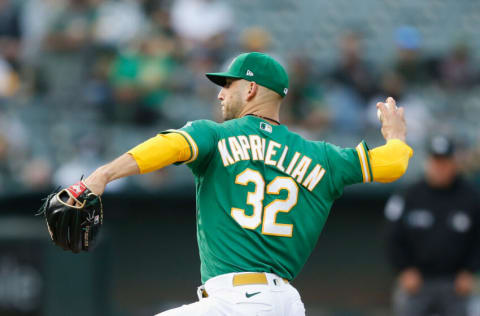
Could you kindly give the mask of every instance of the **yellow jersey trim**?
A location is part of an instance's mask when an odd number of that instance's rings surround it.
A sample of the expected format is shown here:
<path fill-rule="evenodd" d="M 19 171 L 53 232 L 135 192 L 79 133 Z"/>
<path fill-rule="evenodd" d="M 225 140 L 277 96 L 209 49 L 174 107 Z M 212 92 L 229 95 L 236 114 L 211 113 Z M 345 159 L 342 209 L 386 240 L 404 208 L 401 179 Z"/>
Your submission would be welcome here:
<path fill-rule="evenodd" d="M 368 164 L 368 159 L 367 154 L 368 154 L 365 149 L 363 142 L 358 145 L 357 145 L 356 149 L 358 154 L 361 167 L 362 174 L 364 183 L 373 181 L 372 180 Z"/>
<path fill-rule="evenodd" d="M 184 162 L 181 163 L 186 164 L 187 164 L 192 162 L 196 160 L 198 156 L 198 147 L 196 143 L 192 137 L 187 132 L 180 130 L 167 130 L 167 132 L 173 132 L 178 133 L 184 137 L 186 139 L 190 146 L 192 153 L 191 151 L 191 155 L 190 159 Z"/>

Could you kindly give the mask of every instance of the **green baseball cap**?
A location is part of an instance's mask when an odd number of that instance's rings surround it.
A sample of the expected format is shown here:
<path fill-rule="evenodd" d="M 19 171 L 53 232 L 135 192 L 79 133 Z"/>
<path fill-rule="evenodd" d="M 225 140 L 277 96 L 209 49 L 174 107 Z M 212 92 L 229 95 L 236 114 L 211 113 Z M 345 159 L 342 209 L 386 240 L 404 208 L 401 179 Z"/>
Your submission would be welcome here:
<path fill-rule="evenodd" d="M 226 72 L 212 73 L 206 73 L 207 78 L 216 84 L 223 87 L 226 83 L 226 78 L 230 78 L 243 79 L 249 81 L 253 81 L 260 85 L 276 92 L 283 97 L 287 94 L 289 82 L 288 75 L 281 64 L 267 54 L 256 52 L 242 53 L 234 59 Z"/>

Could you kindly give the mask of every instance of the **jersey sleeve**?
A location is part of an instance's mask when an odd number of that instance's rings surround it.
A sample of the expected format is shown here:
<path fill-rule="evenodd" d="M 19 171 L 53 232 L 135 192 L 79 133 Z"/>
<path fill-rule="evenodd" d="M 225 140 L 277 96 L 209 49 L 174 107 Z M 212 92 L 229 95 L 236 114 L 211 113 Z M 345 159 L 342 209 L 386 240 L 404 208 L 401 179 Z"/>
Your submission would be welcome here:
<path fill-rule="evenodd" d="M 179 134 L 173 133 L 167 134 L 159 134 L 138 145 L 127 152 L 135 159 L 141 174 L 157 170 L 173 163 L 187 159 L 191 156 L 191 150 L 187 141 Z"/>
<path fill-rule="evenodd" d="M 161 133 L 176 133 L 182 135 L 187 142 L 190 148 L 190 154 L 187 160 L 177 162 L 174 164 L 186 164 L 195 172 L 200 172 L 205 168 L 212 157 L 215 150 L 215 145 L 217 137 L 216 128 L 215 129 L 216 123 L 206 120 L 198 120 L 189 122 L 183 127 L 179 129 L 173 129 L 167 130 Z"/>
<path fill-rule="evenodd" d="M 392 139 L 387 141 L 387 144 L 373 149 L 369 151 L 369 156 L 371 163 L 373 173 L 372 175 L 374 181 L 386 183 L 395 181 L 401 177 L 407 170 L 409 161 L 413 154 L 413 150 L 404 142 L 398 139 Z"/>
<path fill-rule="evenodd" d="M 368 147 L 363 140 L 356 148 L 342 148 L 325 142 L 325 150 L 328 169 L 332 183 L 338 195 L 342 193 L 345 186 L 357 183 L 368 182 L 372 182 L 372 172 L 368 152 Z"/>

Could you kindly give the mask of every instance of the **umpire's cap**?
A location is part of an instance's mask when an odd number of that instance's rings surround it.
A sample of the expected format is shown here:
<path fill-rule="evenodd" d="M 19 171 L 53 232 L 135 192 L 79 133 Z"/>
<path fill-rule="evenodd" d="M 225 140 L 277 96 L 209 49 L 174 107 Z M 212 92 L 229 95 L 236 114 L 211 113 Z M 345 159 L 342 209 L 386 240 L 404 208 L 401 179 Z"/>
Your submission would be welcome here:
<path fill-rule="evenodd" d="M 428 152 L 431 156 L 449 158 L 454 156 L 455 150 L 455 146 L 452 140 L 449 138 L 445 136 L 435 136 L 430 139 L 427 146 Z"/>
<path fill-rule="evenodd" d="M 207 73 L 206 76 L 214 83 L 223 87 L 226 83 L 226 78 L 231 78 L 242 79 L 255 82 L 258 84 L 276 92 L 283 97 L 287 94 L 288 90 L 289 81 L 287 73 L 281 64 L 267 54 L 256 52 L 242 53 L 234 59 L 226 72 L 212 73 Z"/>

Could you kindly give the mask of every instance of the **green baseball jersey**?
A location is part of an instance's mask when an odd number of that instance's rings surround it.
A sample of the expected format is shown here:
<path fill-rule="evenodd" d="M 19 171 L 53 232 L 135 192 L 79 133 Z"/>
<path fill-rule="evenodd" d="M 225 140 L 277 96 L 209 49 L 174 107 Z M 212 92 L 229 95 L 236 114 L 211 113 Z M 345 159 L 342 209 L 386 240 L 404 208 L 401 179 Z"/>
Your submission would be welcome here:
<path fill-rule="evenodd" d="M 179 133 L 184 136 L 191 148 L 191 157 L 186 163 L 195 175 L 197 215 L 197 234 L 201 265 L 202 282 L 221 274 L 246 271 L 274 273 L 289 280 L 294 279 L 312 252 L 329 214 L 332 204 L 343 192 L 345 185 L 371 181 L 371 171 L 366 143 L 362 142 L 355 148 L 341 148 L 325 142 L 306 140 L 283 125 L 273 125 L 257 117 L 247 116 L 219 124 L 208 120 L 189 122 L 182 129 L 165 131 Z"/>

